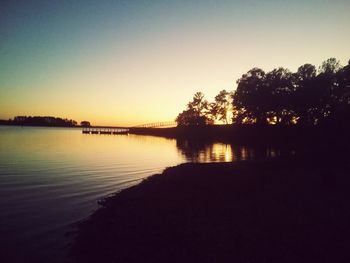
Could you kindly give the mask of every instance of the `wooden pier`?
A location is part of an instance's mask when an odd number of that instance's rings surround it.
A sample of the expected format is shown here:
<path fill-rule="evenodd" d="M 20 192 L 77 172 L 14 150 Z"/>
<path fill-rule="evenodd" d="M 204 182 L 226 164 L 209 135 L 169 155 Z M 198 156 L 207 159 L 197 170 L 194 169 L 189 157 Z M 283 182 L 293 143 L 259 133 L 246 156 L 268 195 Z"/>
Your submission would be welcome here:
<path fill-rule="evenodd" d="M 99 134 L 116 135 L 129 134 L 129 129 L 127 128 L 121 128 L 103 127 L 85 127 L 82 129 L 82 133 L 85 134 Z"/>
<path fill-rule="evenodd" d="M 114 126 L 96 126 L 82 127 L 82 133 L 85 134 L 98 134 L 115 135 L 130 134 L 128 133 L 135 134 L 151 134 L 149 131 L 153 130 L 153 128 L 176 127 L 176 122 L 171 121 L 169 122 L 159 122 L 140 125 L 130 127 Z M 146 129 L 148 132 L 145 133 Z"/>

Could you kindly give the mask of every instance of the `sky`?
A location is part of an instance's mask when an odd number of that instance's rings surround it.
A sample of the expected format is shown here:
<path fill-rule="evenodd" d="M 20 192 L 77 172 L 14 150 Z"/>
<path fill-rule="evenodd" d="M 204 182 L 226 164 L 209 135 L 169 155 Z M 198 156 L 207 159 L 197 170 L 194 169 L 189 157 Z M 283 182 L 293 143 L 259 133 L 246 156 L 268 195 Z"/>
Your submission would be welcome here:
<path fill-rule="evenodd" d="M 342 65 L 346 65 L 350 57 L 350 0 L 308 0 L 280 1 L 275 0 L 187 1 L 151 1 L 39 0 L 4 0 L 0 8 L 0 119 L 8 119 L 18 115 L 55 116 L 81 121 L 88 120 L 94 125 L 135 125 L 161 121 L 172 121 L 186 106 L 196 92 L 201 90 L 209 101 L 221 90 L 234 90 L 239 77 L 253 67 L 259 67 L 267 71 L 282 66 L 294 71 L 302 64 L 309 63 L 319 66 L 326 59 L 332 57 L 339 59 Z"/>

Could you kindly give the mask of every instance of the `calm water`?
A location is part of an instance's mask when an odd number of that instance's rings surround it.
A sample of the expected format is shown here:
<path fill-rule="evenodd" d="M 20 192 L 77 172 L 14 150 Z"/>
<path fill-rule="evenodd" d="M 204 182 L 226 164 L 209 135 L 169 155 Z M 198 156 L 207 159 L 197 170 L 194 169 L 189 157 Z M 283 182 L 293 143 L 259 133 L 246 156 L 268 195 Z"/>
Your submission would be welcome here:
<path fill-rule="evenodd" d="M 123 135 L 83 135 L 80 129 L 20 127 L 0 126 L 0 262 L 62 262 L 67 250 L 66 246 L 71 238 L 64 235 L 72 229 L 72 224 L 86 217 L 97 208 L 97 201 L 101 198 L 139 182 L 143 178 L 162 171 L 165 167 L 172 166 L 188 161 L 203 162 L 214 161 L 232 161 L 279 155 L 274 149 L 254 149 L 243 147 L 236 147 L 224 143 L 201 144 L 149 136 Z"/>

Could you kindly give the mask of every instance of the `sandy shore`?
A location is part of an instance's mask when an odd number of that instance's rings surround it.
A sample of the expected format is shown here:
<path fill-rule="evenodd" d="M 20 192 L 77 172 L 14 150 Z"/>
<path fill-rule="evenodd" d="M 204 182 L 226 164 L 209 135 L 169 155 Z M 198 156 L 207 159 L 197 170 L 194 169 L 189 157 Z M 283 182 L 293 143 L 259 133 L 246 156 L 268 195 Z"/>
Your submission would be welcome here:
<path fill-rule="evenodd" d="M 162 174 L 152 176 L 138 185 L 125 190 L 103 201 L 101 207 L 85 222 L 80 224 L 77 238 L 72 250 L 73 256 L 78 262 L 244 262 L 350 262 L 350 168 L 348 163 L 326 164 L 322 162 L 307 162 L 295 159 L 291 160 L 275 159 L 276 160 L 232 163 L 186 164 L 166 169 Z"/>

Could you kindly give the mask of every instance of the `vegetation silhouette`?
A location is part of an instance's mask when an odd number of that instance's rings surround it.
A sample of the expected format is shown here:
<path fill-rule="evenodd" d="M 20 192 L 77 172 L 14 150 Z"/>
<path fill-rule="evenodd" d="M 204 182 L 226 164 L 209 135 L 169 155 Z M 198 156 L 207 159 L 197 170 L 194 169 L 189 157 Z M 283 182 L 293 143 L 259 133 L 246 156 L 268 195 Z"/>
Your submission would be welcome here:
<path fill-rule="evenodd" d="M 91 125 L 92 124 L 88 121 L 81 121 L 80 124 L 80 126 L 85 127 L 90 127 Z"/>
<path fill-rule="evenodd" d="M 62 127 L 72 127 L 77 126 L 77 122 L 74 120 L 65 119 L 57 117 L 47 116 L 16 116 L 13 120 L 9 120 L 5 123 L 4 124 L 12 125 L 31 126 L 43 126 Z"/>
<path fill-rule="evenodd" d="M 185 110 L 177 116 L 176 121 L 180 126 L 201 126 L 209 124 L 213 124 L 212 120 L 209 116 L 209 105 L 208 101 L 204 99 L 204 94 L 201 92 L 197 92 L 194 96 L 192 101 L 187 104 L 187 109 Z"/>
<path fill-rule="evenodd" d="M 322 63 L 318 70 L 312 64 L 304 64 L 294 73 L 283 67 L 276 68 L 267 73 L 259 68 L 253 68 L 237 80 L 237 89 L 233 92 L 221 91 L 215 98 L 215 102 L 210 103 L 204 99 L 204 94 L 200 92 L 195 93 L 192 101 L 187 104 L 187 109 L 180 113 L 176 119 L 178 126 L 201 126 L 213 124 L 216 122 L 240 124 L 252 124 L 261 126 L 268 125 L 281 125 L 286 126 L 290 125 L 307 126 L 332 125 L 334 124 L 347 126 L 350 115 L 350 62 L 343 68 L 335 58 L 330 58 Z M 232 113 L 231 121 L 227 118 Z"/>

